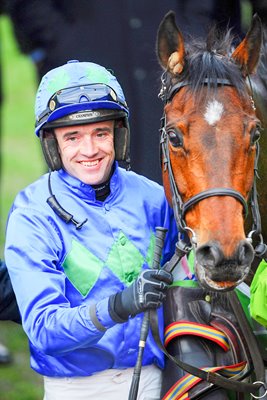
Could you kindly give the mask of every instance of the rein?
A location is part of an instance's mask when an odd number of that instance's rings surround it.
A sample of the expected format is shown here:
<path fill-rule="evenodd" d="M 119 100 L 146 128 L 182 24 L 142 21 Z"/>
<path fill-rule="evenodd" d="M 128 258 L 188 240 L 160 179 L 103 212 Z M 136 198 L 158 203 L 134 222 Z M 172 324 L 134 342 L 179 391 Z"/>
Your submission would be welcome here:
<path fill-rule="evenodd" d="M 252 383 L 247 383 L 224 377 L 213 371 L 206 371 L 184 362 L 171 355 L 163 344 L 158 329 L 158 317 L 157 310 L 149 310 L 149 323 L 154 340 L 163 353 L 176 365 L 183 370 L 190 374 L 216 386 L 229 390 L 232 390 L 237 392 L 250 393 L 253 398 L 259 399 L 263 398 L 267 394 L 267 390 L 265 386 L 265 369 L 257 342 L 250 326 L 247 320 L 242 307 L 235 292 L 232 291 L 228 293 L 228 298 L 233 310 L 233 311 L 239 322 L 240 328 L 251 350 L 252 349 L 251 355 L 256 377 L 256 381 Z M 183 256 L 187 254 L 190 249 L 185 242 L 181 240 L 176 243 L 176 248 L 175 253 L 169 262 L 166 263 L 163 268 L 167 271 L 170 272 L 177 266 Z M 251 371 L 250 369 L 241 379 L 245 379 Z M 260 390 L 260 395 L 256 397 L 255 393 Z"/>
<path fill-rule="evenodd" d="M 261 360 L 261 357 L 256 340 L 246 319 L 246 317 L 242 319 L 242 323 L 240 326 L 244 332 L 248 335 L 253 351 L 251 355 L 253 360 L 253 364 L 255 368 L 257 381 L 253 383 L 242 382 L 226 378 L 212 371 L 206 371 L 184 362 L 173 356 L 168 352 L 162 343 L 158 329 L 158 319 L 156 310 L 150 310 L 150 325 L 153 337 L 158 346 L 165 355 L 179 367 L 188 373 L 212 384 L 226 389 L 238 392 L 249 393 L 256 398 L 261 398 L 266 395 L 265 380 L 265 371 L 264 366 Z M 228 296 L 229 296 L 231 304 L 239 306 L 236 316 L 240 317 L 239 313 L 241 305 L 239 303 L 234 292 L 229 292 Z M 253 394 L 262 388 L 264 388 L 265 393 L 258 397 Z M 240 313 L 243 314 L 243 309 Z"/>
<path fill-rule="evenodd" d="M 184 362 L 171 355 L 164 346 L 160 337 L 158 327 L 158 318 L 156 310 L 150 310 L 149 314 L 151 331 L 155 341 L 164 354 L 179 367 L 188 373 L 208 382 L 223 388 L 239 392 L 250 393 L 253 398 L 261 398 L 265 396 L 267 392 L 264 382 L 265 382 L 265 368 L 263 364 L 261 354 L 259 350 L 257 342 L 245 315 L 242 307 L 235 292 L 232 291 L 228 293 L 228 298 L 234 313 L 239 321 L 240 327 L 246 339 L 250 349 L 253 349 L 251 356 L 256 376 L 257 381 L 251 384 L 230 379 L 221 376 L 215 372 L 208 372 Z M 175 253 L 172 258 L 163 267 L 166 271 L 171 272 L 178 264 L 183 256 L 185 256 L 191 249 L 181 240 L 176 243 Z M 256 397 L 253 393 L 263 388 L 264 388 L 264 394 Z"/>
<path fill-rule="evenodd" d="M 267 390 L 265 386 L 265 371 L 258 345 L 250 326 L 235 292 L 229 292 L 228 297 L 233 310 L 239 322 L 242 331 L 249 345 L 253 350 L 251 356 L 257 381 L 251 383 L 241 382 L 236 380 L 224 377 L 213 371 L 206 371 L 184 362 L 173 356 L 169 353 L 163 344 L 158 329 L 158 317 L 157 310 L 149 310 L 145 312 L 141 332 L 139 346 L 139 352 L 130 390 L 128 400 L 136 400 L 137 398 L 140 377 L 142 365 L 142 358 L 149 327 L 150 327 L 155 342 L 159 348 L 173 363 L 186 372 L 207 382 L 213 385 L 238 392 L 250 393 L 253 398 L 258 399 L 265 397 Z M 176 248 L 175 253 L 169 262 L 166 263 L 163 268 L 170 272 L 177 266 L 183 256 L 191 250 L 186 243 L 181 240 L 176 243 Z M 157 244 L 154 257 L 154 261 L 157 257 L 157 263 L 159 268 L 160 253 L 163 247 L 165 235 L 164 228 L 157 228 L 156 233 L 156 240 Z M 245 379 L 250 371 L 240 378 Z M 257 391 L 261 392 L 259 396 L 254 395 Z M 157 264 L 153 262 L 155 268 Z"/>

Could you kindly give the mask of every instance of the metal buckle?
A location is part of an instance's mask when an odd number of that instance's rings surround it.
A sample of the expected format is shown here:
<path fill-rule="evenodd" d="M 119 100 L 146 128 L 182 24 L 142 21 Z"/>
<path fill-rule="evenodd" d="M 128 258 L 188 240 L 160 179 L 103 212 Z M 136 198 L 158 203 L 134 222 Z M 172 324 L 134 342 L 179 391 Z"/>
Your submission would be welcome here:
<path fill-rule="evenodd" d="M 252 393 L 250 393 L 251 396 L 256 399 L 261 399 L 266 396 L 267 392 L 267 389 L 265 387 L 265 383 L 260 381 L 256 381 L 252 383 L 254 384 L 258 384 L 258 383 L 262 384 L 262 385 L 265 389 L 265 391 L 263 395 L 259 396 L 257 396 Z"/>

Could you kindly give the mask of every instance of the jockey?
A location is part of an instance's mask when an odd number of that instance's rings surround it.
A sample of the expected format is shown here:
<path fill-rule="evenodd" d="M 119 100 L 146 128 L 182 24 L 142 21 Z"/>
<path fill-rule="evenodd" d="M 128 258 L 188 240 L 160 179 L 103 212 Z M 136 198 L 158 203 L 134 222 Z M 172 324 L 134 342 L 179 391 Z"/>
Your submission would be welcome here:
<path fill-rule="evenodd" d="M 24 329 L 29 339 L 31 358 L 31 367 L 38 373 L 44 376 L 45 400 L 80 400 L 100 398 L 109 399 L 127 398 L 137 357 L 140 332 L 144 311 L 151 308 L 158 308 L 159 328 L 163 331 L 162 303 L 168 286 L 172 283 L 172 275 L 162 269 L 152 270 L 152 265 L 156 227 L 160 226 L 168 229 L 162 256 L 162 265 L 172 257 L 177 236 L 177 231 L 172 211 L 166 201 L 162 186 L 118 165 L 119 160 L 129 165 L 129 142 L 130 136 L 128 120 L 129 112 L 122 89 L 114 75 L 100 65 L 88 62 L 79 62 L 74 60 L 52 70 L 43 77 L 36 95 L 36 134 L 39 138 L 50 171 L 18 194 L 11 209 L 7 225 L 5 253 L 5 259 L 16 296 Z M 149 334 L 144 352 L 141 379 L 138 399 L 160 399 L 161 370 L 164 365 L 163 355 Z"/>

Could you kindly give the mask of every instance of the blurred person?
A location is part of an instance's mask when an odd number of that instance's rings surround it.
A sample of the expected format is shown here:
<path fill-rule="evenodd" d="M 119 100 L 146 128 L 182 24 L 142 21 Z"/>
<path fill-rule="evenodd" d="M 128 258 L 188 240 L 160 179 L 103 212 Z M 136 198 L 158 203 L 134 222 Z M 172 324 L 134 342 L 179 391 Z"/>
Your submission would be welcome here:
<path fill-rule="evenodd" d="M 4 261 L 0 259 L 0 321 L 6 320 L 10 320 L 19 323 L 21 323 L 20 313 L 17 304 L 16 299 L 7 269 Z M 10 356 L 7 355 L 7 351 L 4 351 L 3 357 L 0 350 L 0 362 L 1 364 L 1 359 L 5 359 L 9 360 Z M 1 350 L 1 345 L 0 348 Z"/>
<path fill-rule="evenodd" d="M 156 227 L 161 226 L 168 230 L 162 256 L 162 263 L 168 262 L 174 251 L 178 233 L 172 210 L 168 204 L 162 186 L 142 176 L 118 166 L 120 160 L 129 163 L 129 141 L 130 133 L 128 119 L 129 112 L 122 89 L 115 76 L 102 66 L 89 62 L 71 61 L 48 72 L 42 79 L 36 95 L 36 133 L 40 140 L 44 155 L 50 171 L 18 194 L 10 211 L 6 233 L 5 259 L 19 306 L 23 327 L 29 339 L 31 356 L 31 367 L 38 373 L 44 376 L 45 400 L 61 400 L 64 392 L 64 400 L 85 400 L 101 397 L 107 399 L 127 398 L 137 356 L 140 331 L 144 311 L 158 308 L 159 328 L 163 335 L 163 314 L 161 306 L 167 290 L 173 279 L 170 273 L 161 268 L 151 269 Z M 144 352 L 139 399 L 158 399 L 160 395 L 161 371 L 164 365 L 164 356 L 149 333 Z"/>
<path fill-rule="evenodd" d="M 107 67 L 119 75 L 131 110 L 131 126 L 135 134 L 131 141 L 132 157 L 131 163 L 133 170 L 158 182 L 162 182 L 159 160 L 159 122 L 162 115 L 162 105 L 158 95 L 161 70 L 156 59 L 154 47 L 158 26 L 164 14 L 171 9 L 176 12 L 177 23 L 183 31 L 195 36 L 205 36 L 210 25 L 216 21 L 223 28 L 228 25 L 233 26 L 235 32 L 240 34 L 240 5 L 238 0 L 226 0 L 222 2 L 215 0 L 149 0 L 143 1 L 129 0 L 8 0 L 8 12 L 13 22 L 14 31 L 21 49 L 26 54 L 30 56 L 36 67 L 38 81 L 49 70 L 66 62 L 71 59 L 85 60 L 92 59 L 96 62 Z"/>

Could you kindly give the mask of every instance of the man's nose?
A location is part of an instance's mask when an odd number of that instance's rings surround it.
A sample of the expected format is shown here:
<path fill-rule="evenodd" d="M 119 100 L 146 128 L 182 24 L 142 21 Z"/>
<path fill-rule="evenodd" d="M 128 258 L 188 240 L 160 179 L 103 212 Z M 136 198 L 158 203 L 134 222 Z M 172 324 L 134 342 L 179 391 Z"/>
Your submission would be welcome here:
<path fill-rule="evenodd" d="M 82 141 L 80 147 L 80 151 L 84 154 L 88 156 L 88 155 L 92 156 L 91 155 L 96 153 L 98 149 L 97 145 L 94 139 L 94 138 L 89 135 L 87 136 L 85 136 Z"/>

